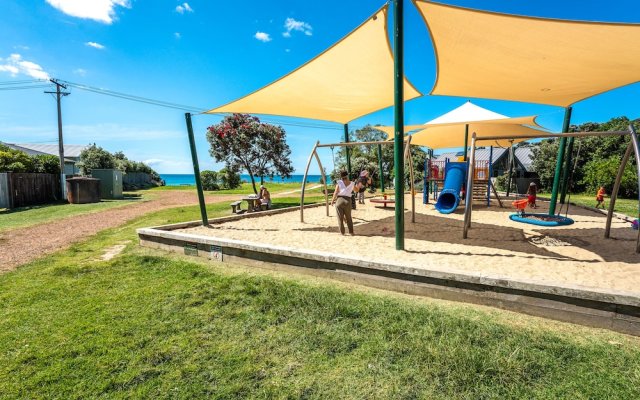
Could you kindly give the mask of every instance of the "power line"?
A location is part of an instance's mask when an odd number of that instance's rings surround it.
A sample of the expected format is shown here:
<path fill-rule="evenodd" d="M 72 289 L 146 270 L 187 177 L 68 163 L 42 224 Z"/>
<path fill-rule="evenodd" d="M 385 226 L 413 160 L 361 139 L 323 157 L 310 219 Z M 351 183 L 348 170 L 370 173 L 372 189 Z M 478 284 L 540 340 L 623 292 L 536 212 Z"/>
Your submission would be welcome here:
<path fill-rule="evenodd" d="M 25 84 L 38 83 L 47 82 L 47 80 L 39 79 L 33 79 L 29 80 L 25 80 L 9 81 L 0 82 L 0 86 L 11 85 L 18 85 Z"/>
<path fill-rule="evenodd" d="M 158 100 L 143 97 L 114 91 L 71 82 L 65 81 L 61 81 L 72 87 L 83 90 L 95 93 L 109 96 L 128 100 L 147 104 L 187 111 L 201 112 L 203 109 L 201 108 L 185 105 Z"/>
<path fill-rule="evenodd" d="M 19 90 L 35 89 L 44 88 L 50 87 L 50 85 L 32 85 L 28 86 L 24 86 L 6 87 L 0 87 L 0 91 Z"/>
<path fill-rule="evenodd" d="M 148 98 L 96 87 L 62 80 L 56 80 L 67 85 L 67 86 L 94 93 L 136 102 L 168 108 L 197 113 L 203 113 L 207 109 L 203 107 L 197 107 Z M 318 123 L 291 122 L 262 116 L 261 121 L 273 124 L 288 126 L 329 130 L 343 130 L 342 126 L 334 126 Z M 34 83 L 41 83 L 47 81 L 40 79 L 0 82 L 0 90 L 10 90 L 33 89 L 47 87 L 50 85 L 34 85 Z M 221 115 L 219 116 L 231 115 L 228 113 L 214 113 L 213 115 Z M 364 126 L 351 126 L 355 129 L 359 129 Z M 5 86 L 13 85 L 10 87 L 1 87 Z M 28 86 L 19 86 L 21 85 L 30 85 Z"/>
<path fill-rule="evenodd" d="M 79 84 L 67 81 L 60 81 L 72 87 L 95 93 L 142 103 L 176 109 L 184 111 L 189 111 L 201 113 L 204 113 L 205 108 L 195 107 L 148 98 L 114 91 L 82 84 Z M 275 120 L 267 117 L 260 120 L 270 123 L 282 125 L 320 129 L 337 130 L 341 130 L 341 127 L 309 123 L 303 123 L 287 122 L 279 120 Z M 227 113 L 216 113 L 210 115 L 230 115 Z"/>

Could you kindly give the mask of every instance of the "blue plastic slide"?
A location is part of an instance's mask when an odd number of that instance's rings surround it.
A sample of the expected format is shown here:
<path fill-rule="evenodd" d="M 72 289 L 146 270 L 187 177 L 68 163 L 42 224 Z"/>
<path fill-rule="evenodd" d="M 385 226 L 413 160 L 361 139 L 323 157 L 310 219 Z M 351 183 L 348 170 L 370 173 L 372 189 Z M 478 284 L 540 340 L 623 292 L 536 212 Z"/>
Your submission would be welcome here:
<path fill-rule="evenodd" d="M 454 212 L 458 206 L 460 199 L 460 191 L 465 180 L 467 168 L 467 162 L 450 162 L 446 164 L 445 173 L 445 178 L 442 191 L 441 191 L 436 204 L 435 207 L 440 213 L 447 214 Z"/>

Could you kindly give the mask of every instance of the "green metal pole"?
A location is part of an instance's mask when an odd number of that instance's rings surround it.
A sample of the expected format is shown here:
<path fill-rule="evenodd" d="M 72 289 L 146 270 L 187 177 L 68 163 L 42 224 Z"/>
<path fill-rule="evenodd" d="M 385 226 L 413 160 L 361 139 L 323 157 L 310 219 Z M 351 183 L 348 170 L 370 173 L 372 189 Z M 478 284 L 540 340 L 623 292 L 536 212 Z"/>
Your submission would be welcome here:
<path fill-rule="evenodd" d="M 351 164 L 350 149 L 347 145 L 347 147 L 345 147 L 346 155 L 347 167 L 347 171 L 349 175 L 349 179 L 352 179 L 351 172 Z M 344 124 L 344 137 L 345 143 L 349 143 L 349 131 L 348 124 Z"/>
<path fill-rule="evenodd" d="M 191 113 L 185 113 L 185 116 L 191 152 L 193 167 L 195 176 L 196 186 L 197 190 L 202 221 L 203 226 L 208 226 L 208 220 L 205 201 L 201 180 L 198 160 L 195 143 L 192 124 L 191 117 Z"/>
<path fill-rule="evenodd" d="M 553 184 L 550 203 L 549 210 L 549 215 L 554 215 L 557 201 L 560 178 L 564 156 L 566 144 L 566 138 L 562 137 L 560 140 L 557 158 Z M 565 110 L 565 114 L 563 124 L 562 132 L 564 133 L 568 132 L 571 116 L 572 108 L 568 106 Z"/>
<path fill-rule="evenodd" d="M 469 126 L 470 125 L 466 124 L 465 127 L 464 147 L 464 156 L 463 161 L 467 162 L 468 144 Z"/>
<path fill-rule="evenodd" d="M 384 179 L 383 165 L 382 154 L 382 148 L 381 144 L 377 145 L 378 149 L 379 169 L 379 173 L 381 192 L 383 193 L 385 192 Z"/>
<path fill-rule="evenodd" d="M 572 155 L 575 137 L 569 137 L 566 152 L 566 158 L 565 165 L 562 176 L 562 183 L 560 193 L 560 203 L 565 204 L 566 195 L 569 189 L 569 182 L 572 160 Z"/>
<path fill-rule="evenodd" d="M 394 120 L 395 124 L 394 145 L 395 194 L 395 226 L 396 250 L 404 250 L 404 159 L 403 155 L 404 151 L 404 91 L 403 83 L 404 77 L 403 54 L 403 0 L 394 0 Z"/>

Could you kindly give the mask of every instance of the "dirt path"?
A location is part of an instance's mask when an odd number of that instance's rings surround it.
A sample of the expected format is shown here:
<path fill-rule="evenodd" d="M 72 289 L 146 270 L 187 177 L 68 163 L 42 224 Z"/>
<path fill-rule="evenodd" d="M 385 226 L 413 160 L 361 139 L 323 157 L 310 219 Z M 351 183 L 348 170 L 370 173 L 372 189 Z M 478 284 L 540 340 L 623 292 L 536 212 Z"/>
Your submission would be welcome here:
<path fill-rule="evenodd" d="M 11 270 L 18 266 L 43 256 L 68 247 L 72 244 L 97 233 L 102 230 L 119 226 L 130 220 L 147 213 L 168 208 L 198 204 L 196 192 L 178 191 L 158 192 L 156 198 L 134 204 L 110 209 L 94 213 L 74 216 L 24 228 L 20 228 L 0 233 L 0 273 Z M 207 202 L 236 201 L 241 195 L 225 195 L 207 196 Z"/>

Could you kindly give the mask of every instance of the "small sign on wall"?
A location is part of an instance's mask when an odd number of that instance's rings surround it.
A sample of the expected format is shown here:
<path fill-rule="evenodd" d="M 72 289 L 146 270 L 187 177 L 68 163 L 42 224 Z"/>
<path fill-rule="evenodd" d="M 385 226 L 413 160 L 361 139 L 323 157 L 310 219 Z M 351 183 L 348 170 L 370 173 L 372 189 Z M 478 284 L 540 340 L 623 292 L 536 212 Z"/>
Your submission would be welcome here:
<path fill-rule="evenodd" d="M 221 246 L 211 245 L 210 254 L 211 259 L 213 260 L 222 262 L 223 260 L 223 249 Z"/>
<path fill-rule="evenodd" d="M 198 251 L 197 244 L 194 244 L 188 243 L 184 245 L 184 253 L 185 255 L 194 256 L 198 256 Z"/>

